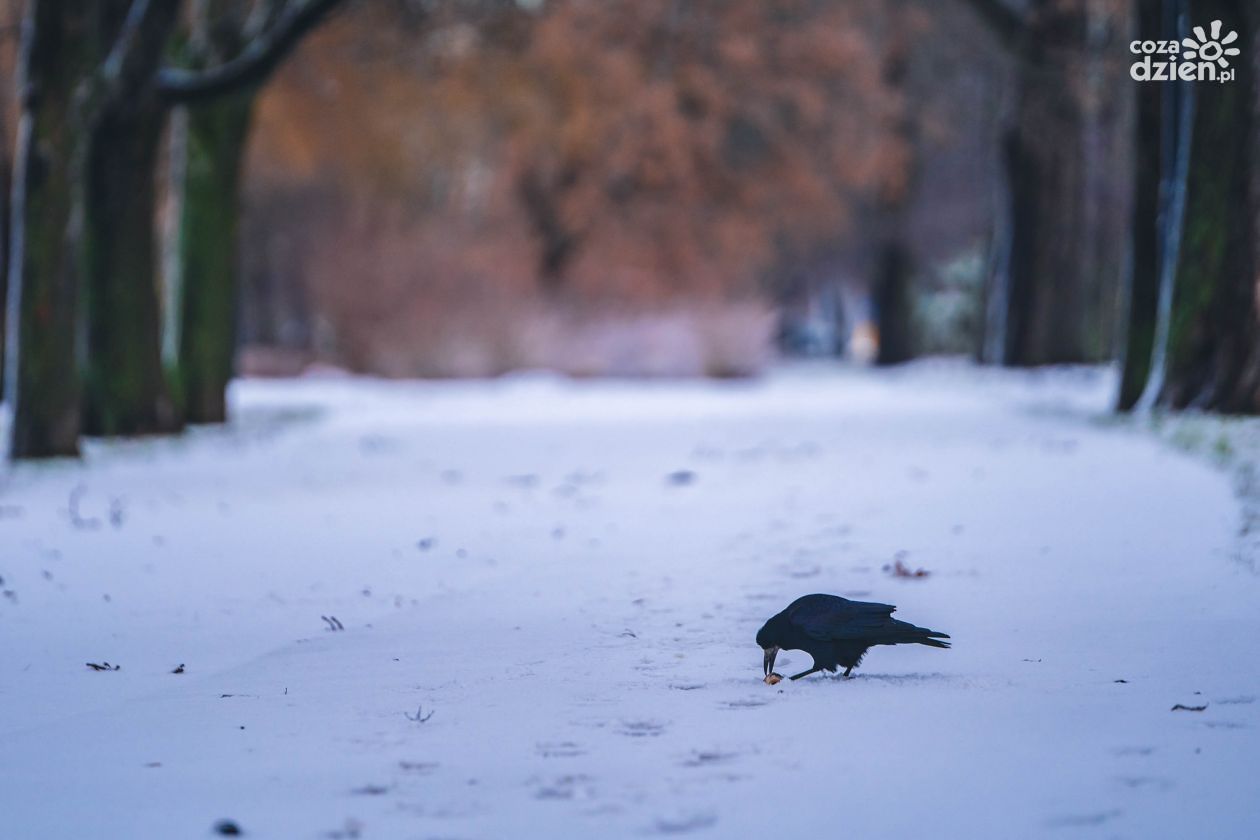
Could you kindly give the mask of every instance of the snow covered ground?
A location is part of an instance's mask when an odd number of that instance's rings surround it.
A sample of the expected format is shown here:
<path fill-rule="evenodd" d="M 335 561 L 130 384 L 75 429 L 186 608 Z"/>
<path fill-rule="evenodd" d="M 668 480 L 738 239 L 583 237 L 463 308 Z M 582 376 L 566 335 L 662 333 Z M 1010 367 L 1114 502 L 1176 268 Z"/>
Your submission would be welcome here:
<path fill-rule="evenodd" d="M 258 838 L 594 837 L 639 835 L 921 837 L 1260 837 L 1260 579 L 1239 549 L 1240 512 L 1227 475 L 1136 430 L 1103 421 L 1111 378 L 1088 370 L 1021 375 L 932 362 L 892 374 L 793 367 L 756 382 L 576 383 L 536 375 L 482 383 L 392 383 L 333 379 L 238 384 L 236 424 L 178 439 L 92 447 L 84 463 L 7 470 L 0 483 L 0 836 L 20 838 L 199 838 L 226 819 Z M 762 683 L 756 628 L 796 596 L 817 590 L 899 604 L 898 617 L 952 634 L 954 649 L 874 648 L 853 680 L 816 676 L 770 688 Z M 897 559 L 929 576 L 898 579 L 883 568 Z M 808 667 L 807 655 L 784 652 L 781 674 Z"/>

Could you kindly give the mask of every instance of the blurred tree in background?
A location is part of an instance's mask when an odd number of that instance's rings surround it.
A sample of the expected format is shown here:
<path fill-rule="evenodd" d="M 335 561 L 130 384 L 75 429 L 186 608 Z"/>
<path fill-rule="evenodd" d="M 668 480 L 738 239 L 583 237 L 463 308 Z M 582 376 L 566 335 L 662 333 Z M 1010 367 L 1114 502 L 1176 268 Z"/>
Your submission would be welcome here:
<path fill-rule="evenodd" d="M 1003 145 L 1009 220 L 995 282 L 989 293 L 995 297 L 994 314 L 985 328 L 994 333 L 987 361 L 1024 365 L 1101 361 L 1112 356 L 1124 258 L 1122 231 L 1127 207 L 1124 170 L 1128 147 L 1121 142 L 1128 115 L 1127 3 L 1098 0 L 1034 0 L 1027 4 L 1009 4 L 1003 0 L 968 0 L 1015 60 L 1015 102 Z"/>
<path fill-rule="evenodd" d="M 1122 410 L 1134 409 L 1146 388 L 1156 347 L 1156 326 L 1160 304 L 1161 271 L 1165 262 L 1162 252 L 1170 238 L 1164 232 L 1170 218 L 1161 211 L 1168 190 L 1165 181 L 1172 178 L 1178 160 L 1177 147 L 1187 139 L 1174 118 L 1180 111 L 1179 99 L 1187 90 L 1182 85 L 1138 85 L 1133 138 L 1135 166 L 1133 216 L 1129 237 L 1132 257 L 1130 269 L 1128 319 L 1118 404 Z M 1177 38 L 1177 9 L 1162 0 L 1154 0 L 1137 5 L 1135 35 L 1141 41 Z"/>
<path fill-rule="evenodd" d="M 1258 320 L 1257 225 L 1260 221 L 1256 168 L 1260 137 L 1257 133 L 1257 111 L 1260 105 L 1255 62 L 1260 9 L 1245 0 L 1190 0 L 1190 19 L 1201 23 L 1221 18 L 1238 26 L 1236 78 L 1229 84 L 1203 84 L 1196 87 L 1185 190 L 1185 209 L 1167 338 L 1166 373 L 1160 398 L 1177 408 L 1190 406 L 1228 412 L 1255 412 L 1260 410 L 1260 328 Z"/>
<path fill-rule="evenodd" d="M 1244 413 L 1260 412 L 1260 168 L 1256 158 L 1260 144 L 1260 57 L 1256 53 L 1260 23 L 1260 9 L 1242 0 L 1167 0 L 1137 5 L 1139 31 L 1144 39 L 1180 39 L 1191 34 L 1190 21 L 1206 28 L 1212 19 L 1225 22 L 1221 36 L 1236 27 L 1234 79 L 1226 83 L 1183 82 L 1141 86 L 1135 145 L 1139 159 L 1132 236 L 1134 259 L 1128 338 L 1119 403 L 1121 409 L 1148 408 L 1155 404 Z"/>
<path fill-rule="evenodd" d="M 27 3 L 18 80 L 22 114 L 17 146 L 11 211 L 7 309 L 5 398 L 11 412 L 10 455 L 14 458 L 77 454 L 81 425 L 76 346 L 79 288 L 72 220 L 82 178 L 75 165 L 87 140 L 73 102 L 77 89 L 87 81 L 90 10 L 84 3 L 31 3 Z"/>
<path fill-rule="evenodd" d="M 12 139 L 16 120 L 15 85 L 0 84 L 0 308 L 7 299 L 7 283 L 10 237 L 10 205 L 12 170 Z M 0 81 L 14 78 L 17 64 L 17 47 L 20 22 L 20 9 L 14 0 L 4 0 L 0 5 Z M 5 351 L 6 317 L 0 312 L 0 383 L 3 378 Z"/>
<path fill-rule="evenodd" d="M 85 307 L 86 343 L 84 358 L 83 432 L 93 435 L 141 434 L 178 431 L 181 422 L 161 367 L 155 232 L 158 149 L 167 111 L 154 81 L 179 14 L 178 3 L 151 2 L 133 12 L 131 0 L 99 0 L 89 4 L 91 28 L 85 50 L 87 77 L 75 92 L 75 118 L 82 121 L 87 139 L 82 171 L 72 177 L 83 179 L 82 226 L 79 242 Z M 110 87 L 84 101 L 84 92 L 106 87 Z"/>
<path fill-rule="evenodd" d="M 290 329 L 297 341 L 352 367 L 400 375 L 492 373 L 524 364 L 583 368 L 583 351 L 569 339 L 579 321 L 690 306 L 751 349 L 752 362 L 724 361 L 718 352 L 683 372 L 738 372 L 757 366 L 767 330 L 765 295 L 776 262 L 833 240 L 851 224 L 855 199 L 900 165 L 900 154 L 882 127 L 888 107 L 879 52 L 860 25 L 884 11 L 880 3 L 648 2 L 601 4 L 560 0 L 538 10 L 459 3 L 441 5 L 412 28 L 399 10 L 380 6 L 347 16 L 318 36 L 262 101 L 252 169 L 266 174 L 250 182 L 250 273 L 274 279 L 295 273 L 320 322 Z M 252 340 L 265 340 L 286 317 L 278 313 L 272 323 L 247 325 Z M 285 237 L 301 237 L 302 246 L 270 258 Z M 608 369 L 608 359 L 591 358 L 589 373 Z M 268 308 L 265 300 L 247 309 L 261 321 Z"/>
<path fill-rule="evenodd" d="M 168 107 L 184 97 L 206 97 L 260 81 L 286 51 L 337 2 L 330 0 L 294 0 L 265 15 L 276 24 L 243 49 L 238 62 L 196 75 L 160 72 L 183 4 L 142 0 L 104 0 L 90 3 L 29 0 L 25 4 L 20 74 L 22 117 L 13 210 L 6 397 L 13 409 L 10 456 L 21 458 L 77 453 L 79 434 L 126 435 L 176 431 L 183 422 L 161 366 L 161 322 L 155 244 L 158 149 Z"/>
<path fill-rule="evenodd" d="M 166 278 L 168 318 L 166 327 L 167 363 L 185 421 L 194 423 L 223 422 L 226 418 L 225 392 L 234 369 L 238 304 L 240 189 L 246 143 L 257 93 L 287 49 L 318 24 L 332 3 L 313 3 L 303 7 L 276 2 L 252 4 L 244 0 L 201 0 L 193 5 L 185 51 L 189 67 L 202 71 L 210 67 L 222 68 L 217 75 L 201 77 L 168 73 L 163 89 L 168 99 L 184 101 L 171 142 L 171 188 L 177 197 L 175 258 Z"/>
<path fill-rule="evenodd" d="M 909 89 L 912 55 L 917 34 L 925 27 L 926 21 L 910 2 L 890 2 L 883 28 L 882 77 L 886 100 L 886 141 L 890 154 L 900 156 L 899 160 L 888 162 L 882 169 L 874 200 L 877 227 L 871 283 L 873 300 L 878 317 L 879 340 L 877 362 L 881 364 L 895 364 L 911 360 L 916 354 L 913 289 L 914 257 L 908 218 L 920 166 L 919 155 L 920 113 L 912 106 Z"/>

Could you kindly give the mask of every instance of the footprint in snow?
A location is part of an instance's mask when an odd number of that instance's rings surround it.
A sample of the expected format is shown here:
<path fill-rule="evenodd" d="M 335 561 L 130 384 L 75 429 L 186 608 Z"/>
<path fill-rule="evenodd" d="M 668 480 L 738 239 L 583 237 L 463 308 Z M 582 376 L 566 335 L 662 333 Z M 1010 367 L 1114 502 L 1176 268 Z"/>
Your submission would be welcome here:
<path fill-rule="evenodd" d="M 724 705 L 728 708 L 733 709 L 754 708 L 766 705 L 770 702 L 767 698 L 756 697 L 737 700 L 727 701 Z"/>
<path fill-rule="evenodd" d="M 578 774 L 560 776 L 541 786 L 535 791 L 535 798 L 543 800 L 560 800 L 565 801 L 594 799 L 595 793 L 592 781 L 589 776 Z"/>
<path fill-rule="evenodd" d="M 435 771 L 440 765 L 436 762 L 422 762 L 401 760 L 398 764 L 400 770 L 411 773 L 426 775 Z"/>
<path fill-rule="evenodd" d="M 683 767 L 697 768 L 708 767 L 728 762 L 739 757 L 738 753 L 731 753 L 714 750 L 709 751 L 694 751 L 687 758 L 680 762 Z"/>
<path fill-rule="evenodd" d="M 955 679 L 949 675 L 935 672 L 931 673 L 888 674 L 866 673 L 856 674 L 851 678 L 858 679 L 864 682 L 882 682 L 896 685 L 932 682 L 948 682 Z M 838 676 L 833 676 L 832 679 L 848 679 Z"/>
<path fill-rule="evenodd" d="M 1154 747 L 1140 746 L 1130 746 L 1117 748 L 1113 750 L 1113 754 L 1120 757 L 1129 757 L 1131 756 L 1144 757 L 1151 755 L 1154 751 Z"/>
<path fill-rule="evenodd" d="M 585 756 L 588 751 L 580 745 L 570 741 L 543 742 L 537 745 L 536 750 L 539 756 L 545 758 L 561 758 Z"/>
<path fill-rule="evenodd" d="M 815 564 L 806 564 L 802 565 L 781 565 L 778 570 L 786 576 L 795 579 L 806 579 L 819 576 L 822 571 L 821 567 Z"/>
<path fill-rule="evenodd" d="M 363 796 L 377 796 L 386 794 L 391 790 L 390 786 L 378 784 L 368 784 L 351 790 L 351 794 Z"/>
<path fill-rule="evenodd" d="M 665 818 L 657 818 L 652 829 L 658 834 L 684 834 L 708 829 L 714 826 L 718 821 L 716 815 L 705 813 L 701 813 Z"/>
<path fill-rule="evenodd" d="M 1174 787 L 1174 783 L 1168 779 L 1142 776 L 1121 776 L 1116 779 L 1125 786 L 1132 789 L 1150 789 L 1162 791 L 1168 791 Z"/>
<path fill-rule="evenodd" d="M 665 730 L 665 725 L 657 722 L 644 720 L 645 721 L 635 721 L 623 722 L 619 730 L 620 733 L 629 737 L 639 738 L 648 737 L 656 737 L 662 734 Z"/>
<path fill-rule="evenodd" d="M 1046 825 L 1052 828 L 1080 828 L 1101 825 L 1122 815 L 1123 811 L 1117 810 L 1077 815 L 1065 815 L 1048 819 Z"/>

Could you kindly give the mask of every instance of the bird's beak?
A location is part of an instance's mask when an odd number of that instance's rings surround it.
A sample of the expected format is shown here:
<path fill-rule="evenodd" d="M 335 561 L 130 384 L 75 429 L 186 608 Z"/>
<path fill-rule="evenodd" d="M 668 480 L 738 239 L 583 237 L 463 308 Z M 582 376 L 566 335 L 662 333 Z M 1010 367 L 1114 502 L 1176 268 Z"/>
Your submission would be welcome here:
<path fill-rule="evenodd" d="M 764 648 L 764 672 L 766 676 L 772 673 L 775 661 L 780 648 L 776 647 Z"/>

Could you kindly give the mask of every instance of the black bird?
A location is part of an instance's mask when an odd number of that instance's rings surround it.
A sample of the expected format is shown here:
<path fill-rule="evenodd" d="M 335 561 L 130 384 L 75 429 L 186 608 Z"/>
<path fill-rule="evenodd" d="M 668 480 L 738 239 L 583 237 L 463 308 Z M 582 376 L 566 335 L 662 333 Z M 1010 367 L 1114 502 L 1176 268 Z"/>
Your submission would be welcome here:
<path fill-rule="evenodd" d="M 826 594 L 810 594 L 797 599 L 781 612 L 767 621 L 756 636 L 757 644 L 764 650 L 764 669 L 767 677 L 771 676 L 777 654 L 781 649 L 802 650 L 813 656 L 813 667 L 790 678 L 795 680 L 824 669 L 833 672 L 841 665 L 845 668 L 843 676 L 848 677 L 852 669 L 858 665 L 871 646 L 915 643 L 941 648 L 949 648 L 951 643 L 939 641 L 951 637 L 890 617 L 896 608 L 892 605 L 854 601 Z"/>

